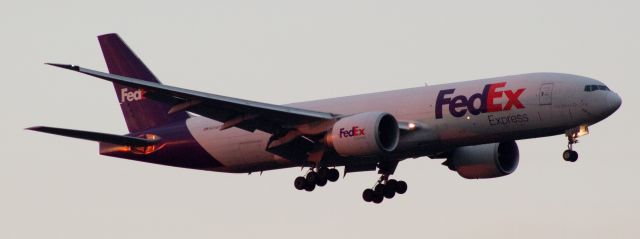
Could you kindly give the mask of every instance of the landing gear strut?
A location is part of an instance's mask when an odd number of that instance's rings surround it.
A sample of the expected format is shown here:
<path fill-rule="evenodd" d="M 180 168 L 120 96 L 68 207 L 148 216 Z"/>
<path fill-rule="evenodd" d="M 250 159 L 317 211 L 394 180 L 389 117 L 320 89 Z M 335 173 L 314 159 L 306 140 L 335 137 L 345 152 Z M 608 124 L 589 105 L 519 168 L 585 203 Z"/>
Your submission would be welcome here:
<path fill-rule="evenodd" d="M 379 171 L 378 171 L 381 175 L 374 187 L 372 188 L 365 189 L 362 194 L 364 201 L 369 202 L 373 202 L 377 204 L 381 203 L 384 198 L 391 199 L 397 194 L 404 194 L 407 190 L 407 183 L 403 181 L 399 181 L 394 179 L 389 179 L 389 176 L 394 172 L 397 165 L 399 161 L 383 161 L 378 164 Z"/>
<path fill-rule="evenodd" d="M 312 191 L 314 190 L 316 186 L 322 187 L 326 185 L 328 181 L 333 182 L 337 181 L 339 178 L 339 172 L 336 168 L 329 169 L 325 167 L 321 167 L 320 169 L 312 169 L 304 176 L 297 177 L 294 181 L 294 187 L 299 190 Z"/>

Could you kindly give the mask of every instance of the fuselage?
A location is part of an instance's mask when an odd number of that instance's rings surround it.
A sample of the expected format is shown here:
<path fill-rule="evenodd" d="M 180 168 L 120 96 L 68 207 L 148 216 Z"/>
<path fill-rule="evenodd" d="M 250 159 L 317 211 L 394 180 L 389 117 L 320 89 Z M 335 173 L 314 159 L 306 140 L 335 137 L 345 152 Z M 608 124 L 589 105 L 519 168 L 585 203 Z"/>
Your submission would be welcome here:
<path fill-rule="evenodd" d="M 422 87 L 289 104 L 297 108 L 348 115 L 364 112 L 377 111 L 391 113 L 398 121 L 414 123 L 416 129 L 402 133 L 397 149 L 389 156 L 400 160 L 424 156 L 439 157 L 456 147 L 563 134 L 566 130 L 582 125 L 592 125 L 612 114 L 621 104 L 620 97 L 597 80 L 575 75 L 552 73 L 533 73 Z M 227 172 L 252 172 L 297 166 L 295 162 L 265 151 L 270 135 L 260 131 L 251 132 L 235 128 L 220 130 L 222 123 L 203 117 L 196 116 L 174 124 L 137 133 L 132 135 L 154 135 L 163 139 L 163 143 L 152 149 L 128 150 L 120 146 L 101 144 L 101 154 L 180 167 Z"/>

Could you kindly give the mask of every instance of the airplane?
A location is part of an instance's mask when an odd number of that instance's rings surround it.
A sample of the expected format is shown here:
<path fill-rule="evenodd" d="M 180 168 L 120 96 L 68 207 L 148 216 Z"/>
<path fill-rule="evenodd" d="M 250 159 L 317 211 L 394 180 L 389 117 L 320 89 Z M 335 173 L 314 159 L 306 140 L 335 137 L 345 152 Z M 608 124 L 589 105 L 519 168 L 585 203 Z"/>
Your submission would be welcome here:
<path fill-rule="evenodd" d="M 598 80 L 576 75 L 557 73 L 532 73 L 342 97 L 281 105 L 258 102 L 163 85 L 116 33 L 97 36 L 109 73 L 88 69 L 76 65 L 45 63 L 50 65 L 96 77 L 113 83 L 129 133 L 122 135 L 42 126 L 27 128 L 36 131 L 99 142 L 99 154 L 149 163 L 192 169 L 234 173 L 249 173 L 293 167 L 307 168 L 293 182 L 297 190 L 310 191 L 340 179 L 339 167 L 344 167 L 343 174 L 376 170 L 380 176 L 373 187 L 365 189 L 362 194 L 363 201 L 377 203 L 408 191 L 406 182 L 391 178 L 399 162 L 411 158 L 445 159 L 442 164 L 466 179 L 480 179 L 506 176 L 514 172 L 519 164 L 519 151 L 516 140 L 551 136 L 564 134 L 568 138 L 567 149 L 561 154 L 564 160 L 575 163 L 579 154 L 572 149 L 578 138 L 589 133 L 588 127 L 610 116 L 621 106 L 621 97 Z"/>

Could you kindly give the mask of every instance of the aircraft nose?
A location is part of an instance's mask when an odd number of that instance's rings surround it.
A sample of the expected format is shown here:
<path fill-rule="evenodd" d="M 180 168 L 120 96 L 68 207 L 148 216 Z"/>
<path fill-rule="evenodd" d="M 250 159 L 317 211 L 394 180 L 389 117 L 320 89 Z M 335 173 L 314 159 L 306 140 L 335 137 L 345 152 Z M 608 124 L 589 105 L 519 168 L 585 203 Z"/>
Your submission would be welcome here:
<path fill-rule="evenodd" d="M 611 112 L 612 113 L 616 111 L 621 105 L 622 100 L 621 99 L 621 98 L 617 93 L 613 92 L 609 92 L 607 96 L 607 102 L 609 109 Z"/>

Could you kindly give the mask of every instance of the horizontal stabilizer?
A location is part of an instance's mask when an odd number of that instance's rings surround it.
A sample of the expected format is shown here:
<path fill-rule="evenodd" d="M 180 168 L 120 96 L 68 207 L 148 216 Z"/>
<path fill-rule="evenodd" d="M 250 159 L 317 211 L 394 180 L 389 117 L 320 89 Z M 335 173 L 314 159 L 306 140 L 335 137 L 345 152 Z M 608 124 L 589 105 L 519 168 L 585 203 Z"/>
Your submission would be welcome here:
<path fill-rule="evenodd" d="M 29 130 L 52 134 L 75 138 L 108 143 L 119 145 L 132 146 L 138 147 L 141 146 L 149 146 L 157 144 L 161 139 L 155 139 L 153 140 L 128 136 L 85 131 L 41 126 L 34 127 L 28 128 L 26 129 Z"/>

